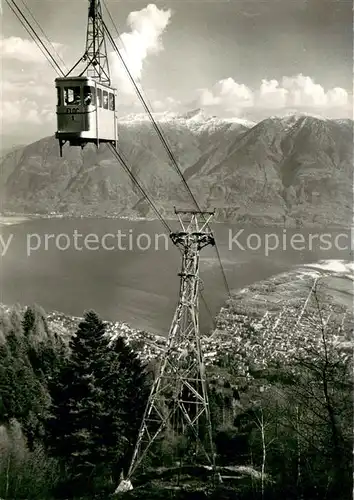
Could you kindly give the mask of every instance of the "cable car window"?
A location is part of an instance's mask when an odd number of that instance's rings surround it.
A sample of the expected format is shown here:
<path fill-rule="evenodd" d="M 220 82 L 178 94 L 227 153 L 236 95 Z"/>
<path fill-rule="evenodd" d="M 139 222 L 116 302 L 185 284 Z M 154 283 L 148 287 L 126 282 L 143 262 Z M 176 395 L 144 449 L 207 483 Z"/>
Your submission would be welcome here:
<path fill-rule="evenodd" d="M 69 105 L 79 105 L 81 104 L 81 100 L 80 87 L 72 87 L 70 88 L 64 88 L 64 103 L 66 106 Z"/>
<path fill-rule="evenodd" d="M 94 87 L 86 86 L 84 88 L 84 104 L 85 106 L 89 105 L 94 104 L 95 100 L 95 89 Z"/>
<path fill-rule="evenodd" d="M 107 91 L 103 91 L 103 107 L 104 109 L 108 109 L 108 93 Z"/>
<path fill-rule="evenodd" d="M 61 94 L 61 90 L 60 87 L 57 87 L 57 106 L 61 106 L 62 104 Z"/>
<path fill-rule="evenodd" d="M 99 88 L 97 88 L 97 103 L 98 107 L 102 108 L 102 90 Z"/>
<path fill-rule="evenodd" d="M 111 111 L 115 111 L 115 97 L 113 93 L 109 93 L 109 108 Z"/>

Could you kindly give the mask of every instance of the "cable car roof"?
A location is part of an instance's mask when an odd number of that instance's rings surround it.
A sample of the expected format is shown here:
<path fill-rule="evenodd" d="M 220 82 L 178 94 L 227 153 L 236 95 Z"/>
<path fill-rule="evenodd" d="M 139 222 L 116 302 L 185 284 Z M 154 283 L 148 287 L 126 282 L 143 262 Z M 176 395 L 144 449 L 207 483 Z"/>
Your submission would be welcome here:
<path fill-rule="evenodd" d="M 89 82 L 93 84 L 94 85 L 101 86 L 111 90 L 116 90 L 116 88 L 107 85 L 107 84 L 100 82 L 93 78 L 88 76 L 69 76 L 67 77 L 57 77 L 55 80 L 56 83 L 75 82 Z"/>

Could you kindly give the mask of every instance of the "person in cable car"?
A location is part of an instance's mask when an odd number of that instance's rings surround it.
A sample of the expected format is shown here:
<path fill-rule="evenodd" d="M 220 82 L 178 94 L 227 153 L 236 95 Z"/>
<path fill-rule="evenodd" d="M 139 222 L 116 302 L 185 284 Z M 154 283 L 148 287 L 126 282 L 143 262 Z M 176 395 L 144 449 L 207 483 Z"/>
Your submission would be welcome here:
<path fill-rule="evenodd" d="M 75 88 L 66 88 L 64 92 L 65 92 L 65 96 L 64 99 L 65 105 L 69 106 L 72 105 L 80 105 L 81 101 L 80 93 L 80 89 L 79 87 Z"/>
<path fill-rule="evenodd" d="M 92 102 L 92 93 L 90 92 L 86 94 L 84 98 L 84 105 L 87 106 L 91 104 Z"/>

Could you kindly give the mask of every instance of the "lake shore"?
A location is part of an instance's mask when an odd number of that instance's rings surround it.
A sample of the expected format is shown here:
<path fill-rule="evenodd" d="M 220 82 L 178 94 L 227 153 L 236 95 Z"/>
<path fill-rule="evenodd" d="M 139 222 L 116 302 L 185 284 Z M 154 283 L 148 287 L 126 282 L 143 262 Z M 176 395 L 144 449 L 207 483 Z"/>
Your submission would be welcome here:
<path fill-rule="evenodd" d="M 99 219 L 104 220 L 117 220 L 137 222 L 154 222 L 160 220 L 156 217 L 151 216 L 146 217 L 113 215 L 84 215 L 62 214 L 35 214 L 9 213 L 6 215 L 0 215 L 0 228 L 3 226 L 10 226 L 20 224 L 32 220 L 45 219 L 50 220 L 65 219 L 63 220 L 76 219 L 80 219 L 95 220 Z M 314 223 L 299 226 L 274 222 L 271 224 L 266 224 L 251 222 L 244 223 L 243 221 L 233 220 L 227 221 L 215 219 L 211 220 L 212 224 L 222 225 L 229 224 L 232 226 L 246 226 L 249 228 L 273 228 L 299 231 L 304 230 L 314 229 L 319 227 L 319 225 Z M 354 229 L 353 224 L 344 225 L 340 224 L 327 224 L 326 229 L 328 231 L 337 231 L 342 230 L 346 231 Z M 168 223 L 178 221 L 178 216 L 173 217 L 165 217 L 164 220 Z"/>
<path fill-rule="evenodd" d="M 31 217 L 20 215 L 22 216 L 0 216 L 0 227 L 3 226 L 10 226 L 23 223 L 31 219 Z"/>

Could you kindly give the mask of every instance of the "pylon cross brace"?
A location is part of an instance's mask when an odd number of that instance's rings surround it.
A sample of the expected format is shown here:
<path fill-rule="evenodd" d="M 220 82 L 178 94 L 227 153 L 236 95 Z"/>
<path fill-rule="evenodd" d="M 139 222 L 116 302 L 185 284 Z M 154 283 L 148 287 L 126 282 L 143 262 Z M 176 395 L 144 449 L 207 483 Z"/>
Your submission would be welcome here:
<path fill-rule="evenodd" d="M 189 428 L 199 450 L 207 461 L 207 465 L 215 471 L 215 457 L 213 448 L 210 412 L 207 390 L 206 375 L 201 345 L 199 327 L 199 256 L 202 249 L 209 245 L 215 245 L 215 240 L 208 226 L 214 212 L 205 212 L 190 210 L 175 210 L 182 230 L 170 234 L 172 242 L 182 250 L 182 268 L 180 274 L 180 290 L 178 303 L 169 332 L 166 348 L 162 357 L 157 376 L 152 387 L 142 421 L 130 466 L 124 483 L 129 483 L 133 475 L 157 439 L 165 429 L 183 435 Z M 199 427 L 203 416 L 204 432 L 206 436 L 202 442 L 200 438 Z M 122 491 L 119 485 L 116 492 Z"/>

